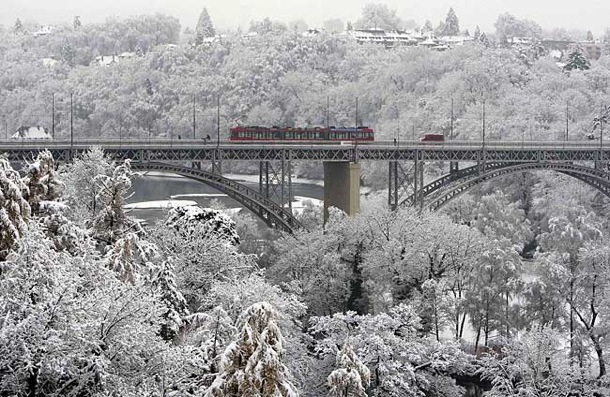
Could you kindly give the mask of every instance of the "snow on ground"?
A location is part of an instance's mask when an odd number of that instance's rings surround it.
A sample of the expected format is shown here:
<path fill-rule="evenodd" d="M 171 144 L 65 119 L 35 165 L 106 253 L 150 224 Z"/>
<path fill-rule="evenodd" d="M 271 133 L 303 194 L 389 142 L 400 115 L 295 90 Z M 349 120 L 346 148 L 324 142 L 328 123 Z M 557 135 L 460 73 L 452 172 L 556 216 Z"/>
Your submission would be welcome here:
<path fill-rule="evenodd" d="M 306 208 L 308 204 L 312 205 L 316 208 L 323 208 L 323 200 L 312 198 L 300 196 L 295 196 L 292 203 L 293 215 L 301 215 Z"/>
<path fill-rule="evenodd" d="M 224 174 L 221 176 L 238 182 L 259 183 L 259 175 L 239 174 Z M 142 173 L 143 176 L 154 178 L 172 178 L 178 179 L 186 177 L 175 174 L 153 171 L 147 171 Z M 297 184 L 306 184 L 320 186 L 324 186 L 324 180 L 313 179 L 293 177 L 292 179 L 292 183 Z M 369 187 L 361 187 L 361 194 L 370 194 L 373 190 Z M 206 197 L 206 196 L 188 195 L 178 195 L 170 197 Z M 221 197 L 220 195 L 218 196 L 208 196 L 209 197 Z"/>
<path fill-rule="evenodd" d="M 138 172 L 142 175 L 148 178 L 164 178 L 181 179 L 186 178 L 186 177 L 176 174 L 163 172 L 155 171 L 145 171 L 143 172 Z"/>
<path fill-rule="evenodd" d="M 174 208 L 181 206 L 188 207 L 193 207 L 200 206 L 198 203 L 192 200 L 175 200 L 161 200 L 149 201 L 132 203 L 124 205 L 124 209 L 129 210 L 162 210 Z M 228 208 L 220 211 L 230 216 L 238 213 L 244 209 L 236 206 L 236 208 Z"/>
<path fill-rule="evenodd" d="M 194 198 L 198 197 L 209 198 L 221 198 L 228 197 L 228 195 L 227 194 L 217 193 L 219 194 L 211 193 L 192 193 L 190 194 L 184 194 L 170 195 L 170 199 L 175 200 L 175 199 L 186 198 Z"/>
<path fill-rule="evenodd" d="M 165 209 L 172 208 L 180 206 L 194 206 L 198 205 L 196 201 L 190 200 L 157 200 L 153 201 L 148 201 L 132 203 L 124 205 L 124 209 Z"/>
<path fill-rule="evenodd" d="M 259 175 L 233 174 L 223 174 L 223 177 L 239 182 L 259 183 Z M 323 186 L 325 181 L 321 180 L 302 178 L 292 177 L 292 183 L 305 184 L 314 185 Z"/>

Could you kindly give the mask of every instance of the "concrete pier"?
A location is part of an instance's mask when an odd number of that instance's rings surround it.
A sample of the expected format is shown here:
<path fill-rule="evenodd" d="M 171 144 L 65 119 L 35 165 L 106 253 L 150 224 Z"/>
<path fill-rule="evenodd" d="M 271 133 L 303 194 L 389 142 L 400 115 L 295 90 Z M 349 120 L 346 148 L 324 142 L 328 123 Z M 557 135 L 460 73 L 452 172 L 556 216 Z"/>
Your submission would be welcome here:
<path fill-rule="evenodd" d="M 328 220 L 328 208 L 332 206 L 340 209 L 346 212 L 348 216 L 352 216 L 360 212 L 360 164 L 351 162 L 324 162 L 324 221 Z"/>

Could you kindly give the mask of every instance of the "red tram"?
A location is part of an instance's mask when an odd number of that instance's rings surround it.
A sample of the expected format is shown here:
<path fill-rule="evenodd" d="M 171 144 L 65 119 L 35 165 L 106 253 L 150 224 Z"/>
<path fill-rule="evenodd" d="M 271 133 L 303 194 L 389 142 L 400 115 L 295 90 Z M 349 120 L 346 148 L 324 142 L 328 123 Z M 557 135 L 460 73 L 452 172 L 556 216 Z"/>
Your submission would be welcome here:
<path fill-rule="evenodd" d="M 332 126 L 328 128 L 321 127 L 307 128 L 285 127 L 240 126 L 230 128 L 230 141 L 277 141 L 281 140 L 288 141 L 374 141 L 374 133 L 373 129 L 364 126 L 360 127 L 336 127 Z"/>

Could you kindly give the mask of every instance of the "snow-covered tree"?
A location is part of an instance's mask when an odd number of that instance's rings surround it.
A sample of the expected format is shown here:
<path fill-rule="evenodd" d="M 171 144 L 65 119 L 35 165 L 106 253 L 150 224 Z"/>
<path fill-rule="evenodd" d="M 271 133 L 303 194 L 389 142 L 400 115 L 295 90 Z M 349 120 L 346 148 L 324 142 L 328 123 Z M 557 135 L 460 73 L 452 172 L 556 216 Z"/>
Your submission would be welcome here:
<path fill-rule="evenodd" d="M 537 38 L 541 37 L 542 29 L 536 22 L 525 19 L 520 19 L 508 13 L 504 13 L 499 15 L 494 25 L 496 30 L 496 34 L 501 41 L 506 41 L 511 40 L 515 37 L 522 37 Z"/>
<path fill-rule="evenodd" d="M 260 302 L 249 307 L 242 315 L 243 326 L 238 338 L 227 347 L 223 355 L 220 366 L 220 372 L 206 393 L 206 397 L 213 397 L 247 395 L 266 397 L 298 397 L 298 392 L 291 383 L 282 359 L 284 351 L 282 334 L 276 322 L 276 314 L 274 308 L 266 302 Z"/>
<path fill-rule="evenodd" d="M 185 297 L 192 312 L 198 312 L 203 303 L 203 299 L 216 281 L 238 280 L 251 272 L 256 266 L 253 256 L 239 253 L 234 243 L 240 239 L 236 233 L 234 221 L 217 211 L 192 207 L 194 208 L 178 208 L 171 210 L 167 220 L 163 222 L 159 222 L 157 227 L 150 231 L 150 239 L 159 247 L 162 258 L 170 263 L 175 270 L 177 287 Z"/>
<path fill-rule="evenodd" d="M 82 23 L 80 19 L 80 16 L 75 16 L 73 20 L 73 28 L 75 31 L 81 29 L 82 27 Z"/>
<path fill-rule="evenodd" d="M 478 25 L 477 25 L 474 32 L 473 36 L 473 40 L 476 42 L 479 41 L 481 35 L 481 31 Z"/>
<path fill-rule="evenodd" d="M 571 366 L 561 345 L 561 337 L 557 331 L 544 328 L 526 333 L 518 340 L 510 340 L 502 347 L 501 351 L 482 355 L 479 372 L 483 380 L 491 381 L 492 389 L 488 395 L 495 396 L 521 395 L 526 396 L 547 396 L 568 397 L 582 386 L 578 386 L 587 378 L 579 370 Z"/>
<path fill-rule="evenodd" d="M 93 147 L 82 155 L 75 158 L 72 163 L 67 164 L 60 168 L 61 180 L 66 184 L 64 196 L 66 201 L 70 208 L 68 215 L 72 219 L 80 226 L 84 226 L 90 222 L 90 220 L 98 214 L 102 207 L 100 201 L 102 197 L 97 194 L 100 190 L 99 184 L 101 175 L 110 176 L 115 166 L 104 154 L 103 150 L 97 147 Z"/>
<path fill-rule="evenodd" d="M 24 195 L 27 197 L 28 193 L 27 187 L 22 181 L 17 171 L 13 170 L 8 160 L 0 156 L 0 261 L 4 260 L 12 249 L 14 249 L 21 236 L 26 232 L 28 223 L 31 213 L 30 207 Z"/>
<path fill-rule="evenodd" d="M 128 160 L 114 168 L 111 176 L 103 175 L 99 175 L 95 178 L 99 189 L 96 199 L 101 205 L 99 212 L 92 221 L 90 225 L 91 234 L 97 240 L 103 244 L 110 245 L 115 243 L 130 231 L 139 231 L 139 226 L 136 221 L 128 217 L 123 208 L 129 196 L 129 192 L 131 188 L 131 179 L 134 175 L 131 169 L 129 161 Z"/>
<path fill-rule="evenodd" d="M 434 28 L 431 21 L 427 19 L 423 27 L 422 28 L 422 33 L 432 33 L 434 30 Z"/>
<path fill-rule="evenodd" d="M 214 27 L 206 7 L 204 7 L 200 14 L 196 28 L 195 33 L 196 37 L 195 42 L 196 45 L 201 45 L 205 38 L 214 37 L 216 34 Z"/>
<path fill-rule="evenodd" d="M 14 23 L 13 27 L 13 31 L 15 34 L 22 33 L 23 33 L 24 30 L 22 20 L 21 22 L 20 18 L 17 18 Z"/>
<path fill-rule="evenodd" d="M 181 370 L 185 358 L 158 337 L 161 320 L 162 308 L 157 295 L 144 285 L 123 283 L 93 255 L 76 257 L 54 250 L 51 243 L 34 223 L 22 238 L 18 250 L 3 264 L 0 280 L 0 389 L 3 394 L 36 396 L 51 395 L 135 395 L 159 388 L 156 380 L 165 377 L 168 384 L 173 384 L 187 374 Z M 166 372 L 165 365 L 173 369 Z"/>
<path fill-rule="evenodd" d="M 341 244 L 340 235 L 327 233 L 321 228 L 310 231 L 299 231 L 294 235 L 282 237 L 275 245 L 277 253 L 276 259 L 269 273 L 275 281 L 285 283 L 293 290 L 298 292 L 312 315 L 320 315 L 329 314 L 344 308 L 350 295 L 350 283 L 353 276 L 348 264 L 342 260 L 338 249 Z"/>
<path fill-rule="evenodd" d="M 442 32 L 444 36 L 455 36 L 459 35 L 460 30 L 459 25 L 459 21 L 455 12 L 451 6 L 448 12 L 444 23 Z"/>
<path fill-rule="evenodd" d="M 384 4 L 379 4 L 369 3 L 364 6 L 361 17 L 355 24 L 356 28 L 361 29 L 372 29 L 395 30 L 401 29 L 402 21 L 397 15 L 396 10 L 388 8 L 388 6 Z"/>
<path fill-rule="evenodd" d="M 458 395 L 459 389 L 448 376 L 474 371 L 466 368 L 467 356 L 455 345 L 441 345 L 427 338 L 420 338 L 418 330 L 421 326 L 420 319 L 413 307 L 409 305 L 401 304 L 392 308 L 388 312 L 375 315 L 358 315 L 354 312 L 338 313 L 331 316 L 317 317 L 312 318 L 310 330 L 315 341 L 314 350 L 320 358 L 318 362 L 323 376 L 329 381 L 328 375 L 335 370 L 339 370 L 340 379 L 346 380 L 347 375 L 335 361 L 338 346 L 344 346 L 345 341 L 349 340 L 350 348 L 359 361 L 366 366 L 370 376 L 369 395 L 394 397 L 403 396 L 413 397 L 428 393 L 443 387 L 447 394 L 438 395 Z M 329 364 L 328 359 L 334 361 Z"/>
<path fill-rule="evenodd" d="M 568 55 L 564 69 L 565 71 L 580 70 L 586 70 L 590 69 L 590 64 L 580 48 L 576 48 L 571 52 Z"/>
<path fill-rule="evenodd" d="M 217 210 L 192 206 L 178 206 L 170 210 L 166 222 L 167 226 L 177 231 L 184 236 L 192 236 L 196 238 L 203 239 L 210 237 L 214 237 L 223 240 L 232 245 L 238 245 L 240 241 L 239 235 L 237 234 L 235 222 L 228 216 Z"/>
<path fill-rule="evenodd" d="M 55 201 L 62 195 L 64 184 L 58 178 L 55 168 L 55 162 L 51 152 L 45 150 L 39 153 L 35 161 L 27 166 L 26 174 L 24 178 L 24 182 L 28 187 L 28 192 L 27 199 L 33 214 L 40 215 L 45 208 L 45 203 L 51 201 Z"/>
<path fill-rule="evenodd" d="M 203 313 L 195 313 L 184 318 L 185 325 L 181 328 L 179 336 L 180 343 L 188 345 L 195 346 L 201 350 L 203 360 L 206 364 L 206 369 L 210 376 L 214 376 L 218 373 L 221 356 L 224 351 L 238 331 L 235 326 L 233 320 L 225 310 L 220 306 L 216 306 L 210 311 Z"/>
<path fill-rule="evenodd" d="M 341 349 L 337 352 L 336 363 L 336 368 L 328 377 L 328 383 L 332 395 L 339 397 L 367 397 L 366 390 L 370 383 L 370 371 L 361 361 L 353 351 L 348 341 L 345 341 Z"/>
<path fill-rule="evenodd" d="M 593 306 L 586 298 L 584 302 L 579 299 L 580 296 L 590 296 L 592 291 L 598 289 L 601 294 L 605 290 L 596 284 L 597 278 L 587 279 L 590 269 L 582 259 L 582 255 L 586 253 L 590 254 L 595 251 L 582 250 L 585 244 L 603 241 L 602 224 L 595 214 L 579 206 L 566 203 L 568 206 L 563 210 L 563 214 L 551 217 L 548 221 L 548 230 L 539 236 L 540 248 L 545 252 L 540 254 L 544 270 L 541 274 L 545 283 L 549 287 L 547 291 L 550 295 L 548 299 L 550 302 L 557 293 L 564 299 L 564 305 L 559 308 L 564 309 L 554 315 L 563 317 L 568 330 L 571 349 L 571 356 L 576 357 L 579 343 L 577 330 L 578 320 L 577 311 L 585 318 L 584 312 L 597 312 L 596 300 L 599 296 L 593 300 Z M 580 284 L 580 280 L 592 280 L 593 284 Z M 597 318 L 596 314 L 591 314 L 592 318 Z M 600 266 L 600 261 L 589 262 L 596 263 Z M 585 320 L 584 323 L 591 324 Z"/>

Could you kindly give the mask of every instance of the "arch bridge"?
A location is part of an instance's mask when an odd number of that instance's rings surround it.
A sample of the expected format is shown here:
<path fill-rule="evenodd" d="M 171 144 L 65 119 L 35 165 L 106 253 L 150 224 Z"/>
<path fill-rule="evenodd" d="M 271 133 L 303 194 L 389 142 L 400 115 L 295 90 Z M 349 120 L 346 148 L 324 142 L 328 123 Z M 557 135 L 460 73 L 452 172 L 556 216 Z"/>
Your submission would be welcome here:
<path fill-rule="evenodd" d="M 498 177 L 530 171 L 550 170 L 573 177 L 587 184 L 606 196 L 610 198 L 610 173 L 603 169 L 599 168 L 599 163 L 593 167 L 568 163 L 541 161 L 543 162 L 519 163 L 506 163 L 502 162 L 487 164 L 484 169 L 477 165 L 449 173 L 427 184 L 404 200 L 398 205 L 405 206 L 417 206 L 435 211 L 441 208 L 450 201 L 473 187 Z"/>
<path fill-rule="evenodd" d="M 196 140 L 114 141 L 92 140 L 73 142 L 0 141 L 0 151 L 12 161 L 25 161 L 33 159 L 40 150 L 49 149 L 58 161 L 68 161 L 93 146 L 99 146 L 112 158 L 118 161 L 131 160 L 134 169 L 173 172 L 210 185 L 232 197 L 251 210 L 269 225 L 290 232 L 299 227 L 291 212 L 292 192 L 292 165 L 294 161 L 324 163 L 325 211 L 330 206 L 338 207 L 351 215 L 359 211 L 360 167 L 363 162 L 378 161 L 389 163 L 388 205 L 395 208 L 401 205 L 411 205 L 436 210 L 472 187 L 494 178 L 519 172 L 538 170 L 553 170 L 576 178 L 594 187 L 606 195 L 610 195 L 610 175 L 607 171 L 607 163 L 610 159 L 610 145 L 594 142 L 563 141 L 559 142 L 467 141 L 452 141 L 433 143 L 410 141 L 397 145 L 392 142 L 326 144 L 322 143 L 312 144 L 261 143 L 241 144 L 223 142 L 215 145 Z M 222 164 L 228 161 L 254 161 L 259 163 L 259 189 L 255 190 L 221 176 Z M 449 163 L 449 174 L 424 185 L 424 170 L 428 163 L 440 161 Z"/>

